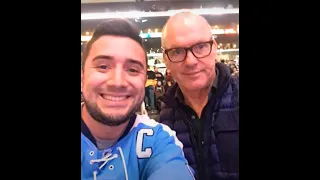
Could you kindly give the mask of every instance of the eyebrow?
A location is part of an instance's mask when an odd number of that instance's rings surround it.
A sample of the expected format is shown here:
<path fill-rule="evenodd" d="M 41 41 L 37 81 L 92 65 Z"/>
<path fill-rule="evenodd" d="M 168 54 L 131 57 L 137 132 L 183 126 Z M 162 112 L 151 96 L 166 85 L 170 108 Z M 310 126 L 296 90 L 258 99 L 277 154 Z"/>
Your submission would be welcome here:
<path fill-rule="evenodd" d="M 145 68 L 143 64 L 139 61 L 134 59 L 127 58 L 126 60 L 128 63 L 135 64 L 139 66 L 140 66 L 140 68 L 144 69 Z"/>
<path fill-rule="evenodd" d="M 94 57 L 92 61 L 95 61 L 101 59 L 109 60 L 113 60 L 115 58 L 113 56 L 103 55 L 99 55 L 95 57 Z"/>
<path fill-rule="evenodd" d="M 139 66 L 143 69 L 144 67 L 144 65 L 138 60 L 133 59 L 129 58 L 127 58 L 125 59 L 126 63 L 135 64 Z M 95 57 L 94 57 L 92 61 L 95 61 L 100 59 L 109 60 L 113 60 L 115 59 L 114 56 L 103 55 L 99 55 Z"/>

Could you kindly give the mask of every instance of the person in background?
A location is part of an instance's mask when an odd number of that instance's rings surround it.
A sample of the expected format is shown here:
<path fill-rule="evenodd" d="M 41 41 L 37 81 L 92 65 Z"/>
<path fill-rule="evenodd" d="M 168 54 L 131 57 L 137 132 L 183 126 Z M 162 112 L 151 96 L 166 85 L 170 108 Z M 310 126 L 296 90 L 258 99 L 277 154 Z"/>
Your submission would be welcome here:
<path fill-rule="evenodd" d="M 163 84 L 162 85 L 162 81 L 157 81 L 157 86 L 156 84 L 155 89 L 156 105 L 158 110 L 162 109 L 161 108 L 161 104 L 162 98 L 165 92 L 165 88 Z"/>
<path fill-rule="evenodd" d="M 144 89 L 146 81 L 146 55 L 138 29 L 130 21 L 123 19 L 113 19 L 102 23 L 96 28 L 92 37 L 85 48 L 81 71 L 81 90 L 84 102 L 81 105 L 81 180 L 104 180 L 108 179 L 127 180 L 176 180 L 180 179 L 187 180 L 193 180 L 194 178 L 182 151 L 182 144 L 177 138 L 174 132 L 168 126 L 158 123 L 150 118 L 146 115 L 137 115 L 135 112 L 140 108 L 144 98 Z"/>
<path fill-rule="evenodd" d="M 234 62 L 233 60 L 229 60 L 227 63 L 228 66 L 230 66 L 235 63 Z"/>
<path fill-rule="evenodd" d="M 239 76 L 239 72 L 236 65 L 232 65 L 230 66 L 231 70 L 232 76 Z"/>
<path fill-rule="evenodd" d="M 165 76 L 166 85 L 168 81 L 169 82 L 170 81 L 172 85 L 175 81 L 172 75 L 171 74 L 170 68 L 169 70 L 167 67 L 166 71 Z"/>
<path fill-rule="evenodd" d="M 168 90 L 172 85 L 173 84 L 172 81 L 167 81 L 166 85 L 165 86 L 165 91 L 169 91 Z"/>
<path fill-rule="evenodd" d="M 154 62 L 154 64 L 161 64 L 161 61 L 159 59 L 155 59 Z"/>
<path fill-rule="evenodd" d="M 212 37 L 211 28 L 207 21 L 201 16 L 187 12 L 182 12 L 170 17 L 163 29 L 161 42 L 162 46 L 163 58 L 167 68 L 171 70 L 171 74 L 176 82 L 165 94 L 163 98 L 163 104 L 160 114 L 160 122 L 167 125 L 176 131 L 177 135 L 184 145 L 184 151 L 187 159 L 196 173 L 196 179 L 203 180 L 239 180 L 239 174 L 239 79 L 231 75 L 228 65 L 214 62 L 217 56 L 217 43 Z"/>
<path fill-rule="evenodd" d="M 155 99 L 154 88 L 156 84 L 157 80 L 156 77 L 155 72 L 151 70 L 149 65 L 148 64 L 147 73 L 147 81 L 145 85 L 145 102 L 147 110 L 148 110 L 152 111 L 150 112 L 151 114 L 156 113 L 155 104 Z"/>
<path fill-rule="evenodd" d="M 164 84 L 165 79 L 163 74 L 162 73 L 158 71 L 158 67 L 155 66 L 154 69 L 155 74 L 157 81 L 160 81 Z"/>

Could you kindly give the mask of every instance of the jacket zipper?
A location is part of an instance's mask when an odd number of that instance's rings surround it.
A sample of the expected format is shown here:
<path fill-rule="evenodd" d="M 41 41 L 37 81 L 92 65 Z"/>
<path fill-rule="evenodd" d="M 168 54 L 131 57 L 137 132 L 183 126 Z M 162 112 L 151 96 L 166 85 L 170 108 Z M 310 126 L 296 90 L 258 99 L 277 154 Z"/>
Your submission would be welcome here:
<path fill-rule="evenodd" d="M 195 151 L 197 164 L 197 168 L 199 168 L 199 180 L 204 180 L 206 176 L 205 173 L 203 166 L 201 163 L 200 153 L 204 154 L 203 148 L 201 148 L 201 152 L 198 153 L 198 147 L 199 149 L 197 142 L 195 138 L 195 133 L 196 133 L 191 123 L 192 122 L 189 122 L 185 113 L 181 111 L 180 111 L 184 116 L 185 121 L 190 129 L 191 131 L 191 143 L 196 146 Z"/>

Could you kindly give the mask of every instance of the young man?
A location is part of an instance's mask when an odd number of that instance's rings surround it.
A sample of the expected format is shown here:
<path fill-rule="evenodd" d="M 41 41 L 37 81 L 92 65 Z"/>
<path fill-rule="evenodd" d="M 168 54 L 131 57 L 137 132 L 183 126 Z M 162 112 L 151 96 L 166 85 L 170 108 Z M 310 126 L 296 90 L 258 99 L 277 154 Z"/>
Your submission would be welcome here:
<path fill-rule="evenodd" d="M 81 89 L 84 102 L 81 106 L 81 180 L 103 180 L 107 179 L 126 180 L 161 180 L 159 179 L 174 180 L 181 179 L 192 180 L 193 176 L 190 170 L 182 150 L 182 144 L 176 137 L 174 132 L 167 126 L 159 124 L 145 115 L 136 115 L 136 111 L 139 109 L 144 98 L 144 89 L 146 81 L 146 53 L 143 47 L 141 38 L 139 36 L 139 30 L 128 21 L 123 19 L 113 19 L 100 24 L 96 29 L 91 40 L 88 43 L 84 51 L 83 65 L 81 71 Z"/>
<path fill-rule="evenodd" d="M 239 86 L 238 79 L 231 76 L 230 71 L 228 66 L 221 63 L 215 63 L 217 52 L 217 45 L 215 41 L 212 37 L 210 26 L 203 17 L 188 12 L 184 12 L 175 15 L 170 18 L 163 29 L 162 38 L 162 42 L 164 61 L 176 82 L 166 93 L 163 98 L 165 105 L 160 114 L 160 121 L 177 131 L 177 135 L 184 145 L 184 151 L 187 159 L 196 172 L 196 179 L 203 180 L 235 180 L 239 178 L 239 97 L 238 99 Z"/>

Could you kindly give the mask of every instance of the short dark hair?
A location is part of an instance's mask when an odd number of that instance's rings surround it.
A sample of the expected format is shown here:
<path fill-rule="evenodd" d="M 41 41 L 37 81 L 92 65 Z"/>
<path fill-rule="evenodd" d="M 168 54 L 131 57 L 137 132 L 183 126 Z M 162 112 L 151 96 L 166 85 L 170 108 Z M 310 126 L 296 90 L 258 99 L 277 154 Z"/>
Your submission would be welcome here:
<path fill-rule="evenodd" d="M 92 38 L 89 40 L 84 49 L 81 63 L 83 68 L 85 63 L 91 49 L 93 43 L 101 37 L 106 35 L 110 35 L 123 37 L 127 37 L 135 41 L 140 44 L 143 49 L 145 50 L 145 48 L 143 44 L 143 41 L 139 34 L 139 30 L 137 26 L 136 26 L 131 22 L 125 19 L 119 18 L 113 18 L 115 19 L 110 19 L 99 24 L 94 31 Z"/>

